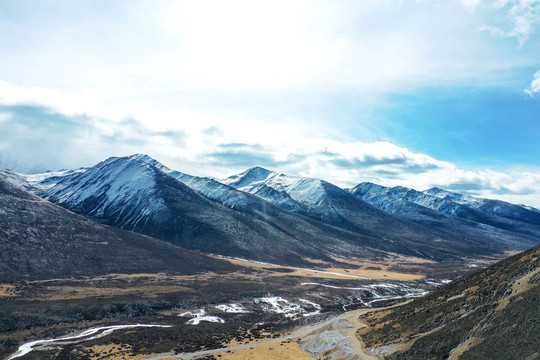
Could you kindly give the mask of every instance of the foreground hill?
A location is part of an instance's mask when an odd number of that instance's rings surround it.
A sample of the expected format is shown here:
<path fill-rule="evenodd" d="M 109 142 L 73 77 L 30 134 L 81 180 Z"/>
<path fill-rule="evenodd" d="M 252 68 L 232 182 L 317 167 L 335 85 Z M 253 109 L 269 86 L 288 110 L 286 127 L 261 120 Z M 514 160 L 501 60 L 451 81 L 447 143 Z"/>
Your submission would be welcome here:
<path fill-rule="evenodd" d="M 3 280 L 29 279 L 103 274 L 108 273 L 137 273 L 165 271 L 171 273 L 192 274 L 204 271 L 229 271 L 235 268 L 228 263 L 145 236 L 102 225 L 71 212 L 40 198 L 5 180 L 0 177 L 0 274 Z"/>
<path fill-rule="evenodd" d="M 369 325 L 358 332 L 361 338 L 372 353 L 388 359 L 487 359 L 537 359 L 540 354 L 540 320 L 540 245 L 527 251 L 500 262 L 482 271 L 455 281 L 442 287 L 426 296 L 405 305 L 384 311 L 367 314 L 360 319 Z"/>

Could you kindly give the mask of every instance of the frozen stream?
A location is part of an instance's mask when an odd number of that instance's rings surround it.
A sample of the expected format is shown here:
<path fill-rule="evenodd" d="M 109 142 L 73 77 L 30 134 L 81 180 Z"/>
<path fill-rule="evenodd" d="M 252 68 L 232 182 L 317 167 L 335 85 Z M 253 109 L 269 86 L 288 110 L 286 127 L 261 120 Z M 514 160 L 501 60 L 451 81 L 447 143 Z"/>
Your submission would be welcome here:
<path fill-rule="evenodd" d="M 132 325 L 121 325 L 98 327 L 89 329 L 74 335 L 70 335 L 58 338 L 35 340 L 24 344 L 19 347 L 17 351 L 7 359 L 10 360 L 23 356 L 34 350 L 34 347 L 46 344 L 53 345 L 58 342 L 61 342 L 75 340 L 76 342 L 93 340 L 110 334 L 114 331 L 120 329 L 142 327 L 171 327 L 171 325 L 161 325 L 139 324 L 134 324 Z"/>

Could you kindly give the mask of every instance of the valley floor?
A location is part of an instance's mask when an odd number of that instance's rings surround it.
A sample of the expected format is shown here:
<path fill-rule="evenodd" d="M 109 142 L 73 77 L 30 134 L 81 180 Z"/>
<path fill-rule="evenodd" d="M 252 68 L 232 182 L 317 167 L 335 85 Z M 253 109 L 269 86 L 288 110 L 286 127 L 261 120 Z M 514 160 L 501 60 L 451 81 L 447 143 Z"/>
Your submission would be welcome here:
<path fill-rule="evenodd" d="M 348 268 L 331 267 L 324 264 L 315 269 L 296 268 L 237 259 L 226 259 L 242 267 L 239 272 L 224 274 L 210 273 L 189 276 L 160 273 L 152 274 L 117 274 L 69 279 L 54 279 L 0 284 L 0 359 L 71 359 L 74 355 L 78 359 L 187 359 L 204 358 L 239 359 L 308 359 L 315 354 L 320 358 L 334 359 L 333 354 L 348 354 L 346 358 L 362 352 L 362 346 L 354 335 L 359 325 L 356 320 L 359 314 L 371 311 L 375 307 L 389 305 L 423 295 L 459 272 L 457 266 L 415 262 L 366 264 L 354 263 Z M 14 357 L 21 345 L 41 339 L 45 340 L 80 334 L 101 327 L 115 327 L 114 331 L 102 331 L 100 336 L 87 336 L 74 340 L 47 341 L 37 344 L 24 354 Z M 166 326 L 170 327 L 137 327 L 136 324 Z M 439 275 L 434 279 L 426 279 L 427 273 Z M 365 359 L 376 359 L 365 354 Z"/>

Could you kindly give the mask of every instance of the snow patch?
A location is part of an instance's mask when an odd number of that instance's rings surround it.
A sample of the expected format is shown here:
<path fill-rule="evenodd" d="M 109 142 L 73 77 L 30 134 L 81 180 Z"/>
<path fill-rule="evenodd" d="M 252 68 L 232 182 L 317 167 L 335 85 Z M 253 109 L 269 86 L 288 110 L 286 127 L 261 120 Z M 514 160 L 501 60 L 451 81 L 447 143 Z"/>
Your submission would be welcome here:
<path fill-rule="evenodd" d="M 204 321 L 216 323 L 224 323 L 225 321 L 219 317 L 210 315 L 207 315 L 205 310 L 204 309 L 200 309 L 196 311 L 190 311 L 179 314 L 177 315 L 179 316 L 186 317 L 191 316 L 192 318 L 185 323 L 191 325 L 196 325 L 200 324 L 200 322 Z"/>
<path fill-rule="evenodd" d="M 320 305 L 305 299 L 299 299 L 299 301 L 308 306 L 304 307 L 297 303 L 292 302 L 285 299 L 281 297 L 262 297 L 264 298 L 255 299 L 254 303 L 262 305 L 261 306 L 264 312 L 271 312 L 284 315 L 285 317 L 292 318 L 299 316 L 311 316 L 320 313 L 321 307 Z M 309 307 L 309 310 L 305 309 Z"/>
<path fill-rule="evenodd" d="M 402 284 L 381 283 L 371 284 L 359 287 L 342 287 L 312 282 L 305 282 L 300 285 L 307 286 L 320 286 L 329 288 L 351 290 L 359 291 L 350 295 L 355 297 L 354 298 L 365 306 L 369 306 L 373 303 L 381 301 L 399 299 L 418 297 L 422 296 L 428 293 L 426 290 L 415 288 Z M 353 305 L 352 304 L 343 305 L 344 310 L 346 310 L 346 306 Z"/>
<path fill-rule="evenodd" d="M 250 313 L 243 306 L 239 304 L 234 303 L 232 304 L 223 304 L 215 306 L 218 309 L 224 312 L 231 313 Z"/>

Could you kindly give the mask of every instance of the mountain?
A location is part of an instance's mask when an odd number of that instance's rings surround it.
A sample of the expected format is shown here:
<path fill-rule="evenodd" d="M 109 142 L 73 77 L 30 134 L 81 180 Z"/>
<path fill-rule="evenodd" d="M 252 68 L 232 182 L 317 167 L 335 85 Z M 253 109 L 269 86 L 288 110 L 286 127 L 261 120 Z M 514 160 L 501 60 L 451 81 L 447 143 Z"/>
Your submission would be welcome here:
<path fill-rule="evenodd" d="M 359 330 L 359 335 L 370 352 L 388 359 L 464 359 L 537 359 L 540 353 L 540 344 L 538 337 L 540 330 L 540 245 L 500 262 L 472 275 L 458 279 L 417 300 L 389 310 L 367 314 L 359 319 L 368 326 Z"/>
<path fill-rule="evenodd" d="M 269 225 L 264 221 L 234 210 L 208 199 L 144 159 L 137 157 L 111 158 L 79 174 L 66 177 L 48 190 L 48 199 L 81 214 L 99 219 L 105 223 L 156 237 L 175 244 L 202 251 L 227 255 L 258 258 L 268 260 L 286 259 L 299 262 L 303 256 L 325 257 L 320 250 L 287 234 L 287 229 Z M 256 254 L 269 254 L 262 257 Z"/>
<path fill-rule="evenodd" d="M 523 241 L 514 240 L 501 230 L 484 230 L 476 223 L 462 221 L 459 230 L 449 231 L 458 220 L 439 213 L 439 225 L 435 226 L 429 221 L 419 221 L 381 210 L 347 191 L 320 179 L 291 177 L 257 167 L 221 181 L 211 178 L 197 177 L 172 170 L 147 155 L 136 154 L 128 157 L 110 158 L 92 167 L 35 175 L 19 175 L 36 194 L 73 211 L 104 223 L 158 238 L 191 249 L 212 253 L 294 265 L 306 265 L 312 259 L 334 262 L 336 258 L 352 258 L 372 259 L 399 254 L 446 262 L 467 261 L 468 258 L 480 256 L 503 256 L 504 252 L 524 248 Z M 537 243 L 531 240 L 528 245 Z"/>
<path fill-rule="evenodd" d="M 436 187 L 423 191 L 423 193 L 443 199 L 447 199 L 459 204 L 465 205 L 471 208 L 490 215 L 498 216 L 512 220 L 530 223 L 536 225 L 540 225 L 540 210 L 523 206 L 524 205 L 515 205 L 503 201 L 497 200 L 477 198 L 457 193 L 451 192 Z"/>
<path fill-rule="evenodd" d="M 510 250 L 522 250 L 538 243 L 537 239 L 505 232 L 499 229 L 485 228 L 476 223 L 456 220 L 439 212 L 430 210 L 407 202 L 402 202 L 398 210 L 379 206 L 375 203 L 370 204 L 353 191 L 347 191 L 320 179 L 293 177 L 267 170 L 259 167 L 255 167 L 221 181 L 242 191 L 257 195 L 276 205 L 318 220 L 356 233 L 367 234 L 393 244 L 398 244 L 415 250 L 423 257 L 433 256 L 439 259 L 443 251 L 448 254 L 457 253 L 473 256 L 481 254 L 485 255 Z M 461 226 L 457 230 L 452 227 L 457 224 Z M 440 253 L 435 256 L 433 249 Z M 273 191 L 263 191 L 269 188 Z"/>
<path fill-rule="evenodd" d="M 510 204 L 502 201 L 477 198 L 450 192 L 437 188 L 433 188 L 422 192 L 409 188 L 398 186 L 391 188 L 369 183 L 362 183 L 347 191 L 358 197 L 384 210 L 409 218 L 414 217 L 416 213 L 421 213 L 425 216 L 436 217 L 442 214 L 467 220 L 484 226 L 476 226 L 482 229 L 491 232 L 495 231 L 516 244 L 523 243 L 522 250 L 537 243 L 540 238 L 540 225 L 537 218 L 540 213 L 537 209 L 529 209 L 522 206 Z M 401 210 L 404 206 L 408 207 L 409 212 Z M 436 213 L 430 213 L 428 209 L 436 211 Z M 416 207 L 411 204 L 421 206 Z"/>
<path fill-rule="evenodd" d="M 347 190 L 352 194 L 385 211 L 434 229 L 442 231 L 455 236 L 466 234 L 472 238 L 498 242 L 509 249 L 524 250 L 538 244 L 539 238 L 531 235 L 507 230 L 508 226 L 498 227 L 492 224 L 498 224 L 502 221 L 508 223 L 508 221 L 484 215 L 472 216 L 476 210 L 467 208 L 466 205 L 456 204 L 447 199 L 442 199 L 411 189 L 399 186 L 391 188 L 371 183 L 362 183 L 353 188 Z M 535 231 L 540 232 L 540 227 L 536 228 L 533 226 L 531 231 L 533 235 Z M 458 211 L 438 211 L 442 209 L 453 209 Z M 471 216 L 457 216 L 456 213 L 463 214 L 468 214 Z"/>
<path fill-rule="evenodd" d="M 35 193 L 40 191 L 40 189 L 36 187 L 28 181 L 27 176 L 30 175 L 25 175 L 19 174 L 13 171 L 2 169 L 0 169 L 0 178 L 3 178 L 11 183 L 21 187 L 31 192 Z"/>
<path fill-rule="evenodd" d="M 237 190 L 209 179 L 197 179 L 198 189 L 203 192 L 204 184 L 217 186 L 204 194 L 191 188 L 173 176 L 181 177 L 186 181 L 190 178 L 169 170 L 161 165 L 157 167 L 139 155 L 108 159 L 86 170 L 68 174 L 61 178 L 52 186 L 42 189 L 47 199 L 80 214 L 96 219 L 104 223 L 155 237 L 188 248 L 213 253 L 288 264 L 308 264 L 307 258 L 332 261 L 331 256 L 343 256 L 352 252 L 357 256 L 376 257 L 385 254 L 375 248 L 378 239 L 366 236 L 361 236 L 283 210 L 257 197 Z"/>
<path fill-rule="evenodd" d="M 235 270 L 230 264 L 192 251 L 183 249 L 162 241 L 138 234 L 102 225 L 62 208 L 32 194 L 20 187 L 0 177 L 0 275 L 3 280 L 34 279 L 115 273 L 139 273 L 164 271 L 171 273 L 192 274 L 204 271 L 222 272 Z"/>

